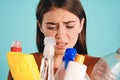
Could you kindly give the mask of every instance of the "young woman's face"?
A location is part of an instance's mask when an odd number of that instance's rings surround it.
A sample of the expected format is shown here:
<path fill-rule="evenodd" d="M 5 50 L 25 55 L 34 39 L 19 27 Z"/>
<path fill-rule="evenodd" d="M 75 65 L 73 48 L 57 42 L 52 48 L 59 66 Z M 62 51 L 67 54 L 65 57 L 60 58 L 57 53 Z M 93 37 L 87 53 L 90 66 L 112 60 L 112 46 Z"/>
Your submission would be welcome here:
<path fill-rule="evenodd" d="M 63 55 L 66 49 L 66 48 L 70 48 L 74 47 L 75 44 L 78 38 L 78 35 L 81 31 L 83 27 L 84 21 L 84 19 L 82 19 L 81 24 L 79 18 L 73 14 L 66 10 L 59 8 L 51 10 L 43 15 L 43 20 L 41 26 L 39 26 L 41 31 L 42 31 L 45 36 L 50 36 L 55 37 L 56 41 L 55 52 L 56 55 Z"/>

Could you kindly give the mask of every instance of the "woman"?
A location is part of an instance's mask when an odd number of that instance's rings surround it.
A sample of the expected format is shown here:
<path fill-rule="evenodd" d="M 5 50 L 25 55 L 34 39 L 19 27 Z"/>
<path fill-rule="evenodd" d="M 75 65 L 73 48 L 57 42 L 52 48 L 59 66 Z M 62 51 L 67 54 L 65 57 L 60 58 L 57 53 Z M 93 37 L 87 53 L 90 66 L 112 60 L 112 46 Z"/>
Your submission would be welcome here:
<path fill-rule="evenodd" d="M 44 48 L 43 41 L 45 36 L 50 36 L 55 37 L 56 41 L 55 51 L 54 62 L 55 73 L 62 60 L 62 58 L 66 49 L 66 48 L 70 48 L 72 47 L 76 48 L 77 52 L 80 54 L 86 55 L 85 56 L 85 60 L 84 64 L 88 66 L 87 71 L 88 75 L 90 75 L 91 71 L 95 64 L 99 59 L 100 58 L 91 57 L 87 55 L 86 40 L 86 16 L 83 8 L 79 0 L 40 0 L 39 4 L 38 5 L 36 13 L 37 25 L 37 34 L 36 38 L 37 46 L 39 53 L 33 53 L 34 57 L 39 68 L 40 67 L 40 63 L 41 61 L 42 55 Z M 10 73 L 9 75 L 9 79 L 11 77 Z"/>

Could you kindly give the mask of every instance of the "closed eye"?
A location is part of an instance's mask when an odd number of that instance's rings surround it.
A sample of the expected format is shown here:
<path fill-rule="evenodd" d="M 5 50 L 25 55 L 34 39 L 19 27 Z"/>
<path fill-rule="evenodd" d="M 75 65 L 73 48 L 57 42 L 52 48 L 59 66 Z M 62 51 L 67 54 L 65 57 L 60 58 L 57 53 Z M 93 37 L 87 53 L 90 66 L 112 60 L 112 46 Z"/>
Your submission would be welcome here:
<path fill-rule="evenodd" d="M 66 28 L 74 28 L 74 26 L 66 26 Z"/>
<path fill-rule="evenodd" d="M 47 29 L 52 30 L 56 30 L 57 28 L 57 23 L 49 22 L 47 22 L 46 25 Z"/>
<path fill-rule="evenodd" d="M 63 23 L 67 26 L 65 27 L 69 29 L 74 28 L 75 22 L 76 21 L 67 21 L 69 22 L 65 22 Z"/>
<path fill-rule="evenodd" d="M 52 30 L 56 30 L 58 28 L 56 27 L 49 27 L 51 26 L 47 27 L 47 29 Z"/>

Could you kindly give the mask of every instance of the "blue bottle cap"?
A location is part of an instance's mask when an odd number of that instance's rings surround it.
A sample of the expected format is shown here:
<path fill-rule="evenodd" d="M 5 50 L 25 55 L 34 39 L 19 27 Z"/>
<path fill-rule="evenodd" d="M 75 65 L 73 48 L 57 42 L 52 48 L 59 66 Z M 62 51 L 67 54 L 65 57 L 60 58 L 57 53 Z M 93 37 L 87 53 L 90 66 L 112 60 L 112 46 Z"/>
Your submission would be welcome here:
<path fill-rule="evenodd" d="M 70 61 L 74 61 L 75 57 L 77 53 L 76 49 L 74 48 L 67 48 L 63 57 L 63 60 L 61 61 L 64 61 L 64 66 L 66 70 L 69 60 Z"/>
<path fill-rule="evenodd" d="M 77 52 L 75 48 L 67 48 L 63 57 L 63 61 L 68 60 L 69 61 L 73 61 L 75 57 Z"/>

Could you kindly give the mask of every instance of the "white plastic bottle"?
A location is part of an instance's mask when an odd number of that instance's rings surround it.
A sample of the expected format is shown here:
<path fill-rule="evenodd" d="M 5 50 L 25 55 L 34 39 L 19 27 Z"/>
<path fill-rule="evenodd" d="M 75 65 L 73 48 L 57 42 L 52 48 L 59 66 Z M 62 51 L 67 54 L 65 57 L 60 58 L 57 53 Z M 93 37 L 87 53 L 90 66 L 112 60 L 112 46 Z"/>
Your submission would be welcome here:
<path fill-rule="evenodd" d="M 83 64 L 85 57 L 82 55 L 77 54 L 75 58 L 75 61 L 70 61 L 68 64 L 68 66 L 66 70 L 65 75 L 63 80 L 90 80 L 86 73 L 87 67 L 87 66 Z"/>
<path fill-rule="evenodd" d="M 39 80 L 54 80 L 54 57 L 53 59 L 54 55 L 54 47 L 56 43 L 55 38 L 51 37 L 45 37 L 44 42 L 45 47 L 44 48 L 43 56 L 40 69 L 41 77 L 41 79 Z"/>
<path fill-rule="evenodd" d="M 62 62 L 59 67 L 55 75 L 55 80 L 63 80 L 67 66 L 69 62 L 69 61 L 73 61 L 75 58 L 77 52 L 76 49 L 72 48 L 67 48 L 65 52 L 63 57 Z"/>
<path fill-rule="evenodd" d="M 98 61 L 94 67 L 91 75 L 91 79 L 94 80 L 120 80 L 120 48 L 115 52 L 110 54 L 103 57 Z"/>

